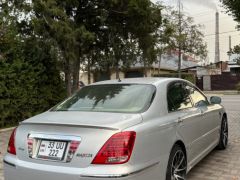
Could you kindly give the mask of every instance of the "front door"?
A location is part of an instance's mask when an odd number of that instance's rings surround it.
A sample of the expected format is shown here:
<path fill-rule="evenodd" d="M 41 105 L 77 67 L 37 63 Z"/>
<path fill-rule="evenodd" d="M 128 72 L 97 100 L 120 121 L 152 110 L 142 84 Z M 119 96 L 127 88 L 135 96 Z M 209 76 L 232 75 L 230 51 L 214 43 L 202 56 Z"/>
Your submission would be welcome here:
<path fill-rule="evenodd" d="M 202 122 L 201 129 L 202 127 L 201 143 L 202 151 L 206 151 L 210 149 L 213 146 L 217 144 L 219 140 L 219 119 L 220 117 L 219 112 L 215 105 L 211 105 L 208 101 L 206 97 L 197 89 L 194 87 L 190 85 L 187 85 L 187 88 L 190 93 L 190 96 L 192 100 L 193 104 L 194 107 L 199 109 L 201 111 L 202 115 Z"/>

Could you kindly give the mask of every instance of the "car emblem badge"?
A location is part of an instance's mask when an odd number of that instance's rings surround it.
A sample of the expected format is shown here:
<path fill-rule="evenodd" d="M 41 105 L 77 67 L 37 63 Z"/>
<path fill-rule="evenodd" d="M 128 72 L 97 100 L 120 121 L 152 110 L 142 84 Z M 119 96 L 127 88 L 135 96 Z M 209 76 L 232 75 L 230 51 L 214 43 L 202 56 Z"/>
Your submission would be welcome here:
<path fill-rule="evenodd" d="M 93 157 L 93 154 L 85 153 L 80 153 L 75 156 L 79 157 L 84 158 L 89 158 Z"/>

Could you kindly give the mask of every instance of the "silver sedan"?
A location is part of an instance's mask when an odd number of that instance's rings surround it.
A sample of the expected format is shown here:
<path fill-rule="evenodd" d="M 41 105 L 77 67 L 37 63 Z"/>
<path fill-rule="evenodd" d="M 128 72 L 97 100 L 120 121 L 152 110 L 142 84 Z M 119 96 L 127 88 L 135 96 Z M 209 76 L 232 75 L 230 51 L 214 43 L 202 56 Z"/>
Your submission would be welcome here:
<path fill-rule="evenodd" d="M 186 174 L 203 158 L 216 147 L 222 150 L 227 147 L 228 139 L 228 130 L 227 115 L 222 105 L 220 97 L 213 97 L 209 100 L 201 91 L 188 81 L 172 78 L 139 78 L 107 81 L 96 83 L 85 87 L 71 97 L 44 113 L 23 121 L 13 132 L 9 141 L 8 152 L 4 158 L 4 172 L 5 180 L 99 180 L 99 178 L 106 180 L 155 180 L 186 180 Z"/>

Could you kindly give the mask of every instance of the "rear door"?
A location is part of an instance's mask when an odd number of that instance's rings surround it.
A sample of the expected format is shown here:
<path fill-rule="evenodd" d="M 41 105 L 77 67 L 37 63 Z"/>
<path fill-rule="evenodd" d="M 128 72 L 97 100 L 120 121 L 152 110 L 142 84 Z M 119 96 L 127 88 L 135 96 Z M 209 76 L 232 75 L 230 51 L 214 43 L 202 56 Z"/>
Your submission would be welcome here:
<path fill-rule="evenodd" d="M 188 160 L 190 161 L 194 160 L 194 159 L 202 149 L 201 142 L 199 141 L 199 137 L 201 137 L 202 133 L 202 115 L 200 109 L 193 107 L 193 104 L 191 100 L 189 91 L 186 89 L 186 85 L 182 82 L 176 82 L 172 84 L 171 84 L 168 89 L 168 105 L 169 113 L 176 114 L 174 115 L 178 118 L 176 120 L 178 123 L 177 129 L 178 133 L 183 139 L 187 149 L 188 155 Z"/>

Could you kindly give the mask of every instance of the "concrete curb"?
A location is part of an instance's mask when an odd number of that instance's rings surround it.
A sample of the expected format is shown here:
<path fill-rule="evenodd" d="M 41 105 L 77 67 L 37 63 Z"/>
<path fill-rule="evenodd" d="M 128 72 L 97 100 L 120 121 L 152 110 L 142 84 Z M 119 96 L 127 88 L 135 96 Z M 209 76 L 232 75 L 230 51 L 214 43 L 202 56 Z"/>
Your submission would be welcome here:
<path fill-rule="evenodd" d="M 11 131 L 16 127 L 12 127 L 10 128 L 0 129 L 0 133 L 10 131 Z"/>
<path fill-rule="evenodd" d="M 216 95 L 240 95 L 240 93 L 237 91 L 204 91 L 205 94 Z"/>

